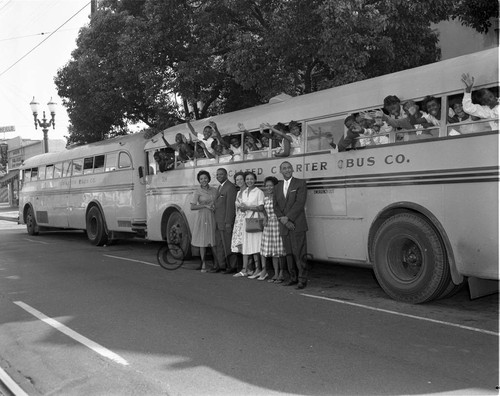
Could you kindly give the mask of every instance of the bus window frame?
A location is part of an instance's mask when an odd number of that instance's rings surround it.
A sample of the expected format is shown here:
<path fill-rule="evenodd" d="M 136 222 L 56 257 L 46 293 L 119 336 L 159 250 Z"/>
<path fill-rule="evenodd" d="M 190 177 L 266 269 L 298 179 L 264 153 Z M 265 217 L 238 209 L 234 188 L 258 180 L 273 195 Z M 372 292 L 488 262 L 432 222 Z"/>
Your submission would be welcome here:
<path fill-rule="evenodd" d="M 121 170 L 122 169 L 133 169 L 133 165 L 131 156 L 130 155 L 127 151 L 120 151 L 118 154 L 118 159 L 117 168 Z M 122 157 L 124 157 L 128 158 L 128 164 L 122 164 Z"/>
<path fill-rule="evenodd" d="M 72 159 L 71 175 L 72 177 L 77 176 L 83 176 L 83 158 Z M 77 169 L 78 166 L 80 166 L 80 170 Z"/>

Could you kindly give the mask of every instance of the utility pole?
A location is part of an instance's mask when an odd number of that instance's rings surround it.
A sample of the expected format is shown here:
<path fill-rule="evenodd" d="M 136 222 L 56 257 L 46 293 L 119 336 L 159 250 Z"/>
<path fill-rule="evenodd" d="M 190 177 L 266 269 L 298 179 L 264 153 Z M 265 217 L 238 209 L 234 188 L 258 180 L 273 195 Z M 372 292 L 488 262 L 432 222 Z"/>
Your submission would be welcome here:
<path fill-rule="evenodd" d="M 94 15 L 97 9 L 97 0 L 91 0 L 91 14 L 90 16 L 91 20 Z"/>

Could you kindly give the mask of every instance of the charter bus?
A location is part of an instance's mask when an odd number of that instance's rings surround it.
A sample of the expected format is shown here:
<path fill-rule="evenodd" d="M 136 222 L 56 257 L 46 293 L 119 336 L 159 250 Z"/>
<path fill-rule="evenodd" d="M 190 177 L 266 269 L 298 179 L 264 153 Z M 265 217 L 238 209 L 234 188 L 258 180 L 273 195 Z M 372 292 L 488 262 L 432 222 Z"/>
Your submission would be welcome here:
<path fill-rule="evenodd" d="M 464 87 L 460 76 L 466 71 L 475 77 L 476 89 L 488 88 L 498 96 L 498 48 L 296 97 L 278 95 L 267 104 L 191 122 L 194 130 L 201 133 L 210 120 L 215 122 L 224 139 L 245 145 L 249 137 L 262 145 L 246 152 L 183 161 L 176 152 L 175 168 L 161 173 L 153 156 L 157 151 L 165 149 L 166 141 L 173 145 L 179 133 L 188 139 L 190 135 L 188 124 L 177 125 L 147 140 L 142 133 L 120 137 L 56 153 L 50 153 L 27 159 L 21 168 L 20 221 L 26 223 L 28 233 L 35 234 L 44 228 L 83 229 L 93 244 L 102 245 L 111 239 L 133 236 L 179 244 L 186 254 L 195 253 L 190 245 L 194 214 L 190 209 L 193 192 L 198 186 L 196 175 L 202 169 L 209 171 L 214 181 L 218 167 L 225 167 L 231 179 L 236 172 L 250 170 L 256 173 L 261 184 L 266 175 L 280 178 L 279 167 L 285 159 L 294 166 L 294 176 L 307 180 L 308 254 L 314 260 L 373 267 L 377 280 L 388 295 L 401 301 L 419 303 L 452 295 L 468 280 L 471 293 L 476 296 L 498 289 L 498 120 L 468 120 L 450 123 L 451 105 L 462 98 Z M 393 94 L 404 102 L 411 100 L 422 106 L 425 97 L 434 95 L 440 108 L 439 125 L 433 128 L 410 130 L 396 129 L 374 137 L 368 145 L 360 139 L 355 149 L 338 152 L 338 142 L 346 135 L 345 118 L 354 114 L 369 114 L 382 108 L 384 98 Z M 279 150 L 272 140 L 264 145 L 268 130 L 261 130 L 261 124 L 288 124 L 292 119 L 301 125 L 300 144 L 285 158 L 275 156 Z"/>
<path fill-rule="evenodd" d="M 90 241 L 96 245 L 105 245 L 108 240 L 130 236 L 144 236 L 146 229 L 146 210 L 145 161 L 144 148 L 146 140 L 143 133 L 136 133 L 69 149 L 62 152 L 42 154 L 25 160 L 21 168 L 21 184 L 19 211 L 20 222 L 26 224 L 28 233 L 35 236 L 43 228 L 80 229 L 85 230 Z"/>
<path fill-rule="evenodd" d="M 265 141 L 261 123 L 288 123 L 293 119 L 301 124 L 301 146 L 294 148 L 288 158 L 275 157 L 277 148 L 270 144 L 256 151 L 249 150 L 242 155 L 229 154 L 177 162 L 174 170 L 159 173 L 152 155 L 166 145 L 159 133 L 145 145 L 149 166 L 156 172 L 147 176 L 146 194 L 147 208 L 147 237 L 152 240 L 176 240 L 189 253 L 194 212 L 190 208 L 193 192 L 198 186 L 196 175 L 202 168 L 210 173 L 214 184 L 217 168 L 222 167 L 228 171 L 230 180 L 237 171 L 254 171 L 261 183 L 266 176 L 280 177 L 280 163 L 287 159 L 294 167 L 294 177 L 306 179 L 308 187 L 306 210 L 309 227 L 307 234 L 309 256 L 317 260 L 373 267 L 378 282 L 390 297 L 407 302 L 419 303 L 452 295 L 468 278 L 471 292 L 478 296 L 498 287 L 498 120 L 468 120 L 450 123 L 452 104 L 461 100 L 464 90 L 461 75 L 468 72 L 475 77 L 475 89 L 488 88 L 498 96 L 498 48 L 296 97 L 280 95 L 267 104 L 191 122 L 198 134 L 213 120 L 227 142 L 237 140 L 242 147 L 247 141 L 240 122 L 255 140 Z M 429 94 L 436 98 L 441 111 L 435 128 L 409 130 L 395 129 L 378 138 L 378 143 L 340 152 L 334 147 L 346 132 L 344 121 L 349 114 L 366 114 L 382 108 L 384 97 L 396 95 L 403 103 L 411 99 L 421 106 Z M 188 125 L 180 124 L 165 130 L 162 136 L 172 144 L 178 135 L 190 136 Z"/>

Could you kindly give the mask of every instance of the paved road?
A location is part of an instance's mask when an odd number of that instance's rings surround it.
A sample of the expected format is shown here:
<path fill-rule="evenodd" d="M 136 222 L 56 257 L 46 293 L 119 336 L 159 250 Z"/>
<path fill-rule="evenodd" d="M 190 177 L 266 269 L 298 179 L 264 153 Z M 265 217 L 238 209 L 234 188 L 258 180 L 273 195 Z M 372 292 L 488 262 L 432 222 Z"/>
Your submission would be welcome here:
<path fill-rule="evenodd" d="M 376 284 L 369 270 L 315 265 L 310 287 L 301 291 L 267 283 L 217 274 L 203 274 L 193 270 L 197 263 L 189 262 L 181 269 L 170 273 L 155 264 L 156 244 L 132 240 L 101 248 L 90 246 L 81 232 L 54 232 L 35 237 L 26 235 L 24 226 L 0 224 L 0 365 L 28 394 L 75 395 L 91 394 L 138 395 L 174 394 L 179 395 L 217 394 L 246 395 L 297 394 L 304 395 L 331 394 L 497 394 L 498 376 L 498 295 L 469 302 L 465 291 L 452 299 L 419 306 L 406 305 L 388 299 Z"/>

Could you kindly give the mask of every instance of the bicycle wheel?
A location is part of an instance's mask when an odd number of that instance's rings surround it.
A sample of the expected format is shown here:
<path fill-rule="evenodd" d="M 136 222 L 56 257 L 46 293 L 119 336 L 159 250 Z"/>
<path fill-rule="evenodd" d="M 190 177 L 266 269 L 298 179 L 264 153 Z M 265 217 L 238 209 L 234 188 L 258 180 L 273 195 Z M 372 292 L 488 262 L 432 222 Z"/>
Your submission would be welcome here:
<path fill-rule="evenodd" d="M 168 270 L 175 270 L 182 266 L 184 259 L 184 253 L 180 245 L 174 244 L 163 244 L 158 250 L 157 255 L 157 259 L 160 266 Z"/>

